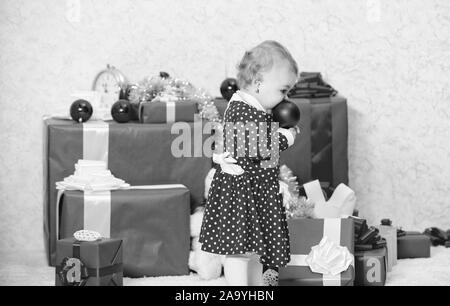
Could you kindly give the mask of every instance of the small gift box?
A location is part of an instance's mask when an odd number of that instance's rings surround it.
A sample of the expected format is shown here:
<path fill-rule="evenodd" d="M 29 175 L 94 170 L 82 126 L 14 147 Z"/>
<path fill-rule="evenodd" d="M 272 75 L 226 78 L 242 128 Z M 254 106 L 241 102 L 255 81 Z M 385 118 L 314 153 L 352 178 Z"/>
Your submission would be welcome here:
<path fill-rule="evenodd" d="M 64 191 L 59 201 L 60 228 L 59 233 L 60 238 L 69 237 L 75 232 L 83 229 L 96 231 L 103 236 L 123 239 L 124 249 L 123 272 L 126 277 L 189 275 L 188 262 L 190 247 L 190 227 L 189 190 L 183 185 L 172 184 L 168 185 L 139 186 L 140 189 L 103 191 L 99 192 L 86 192 L 75 190 Z"/>
<path fill-rule="evenodd" d="M 355 286 L 384 286 L 386 281 L 387 267 L 387 251 L 385 247 L 383 248 L 365 251 L 355 252 Z"/>
<path fill-rule="evenodd" d="M 406 235 L 397 238 L 397 253 L 398 259 L 409 258 L 426 258 L 430 257 L 430 251 L 431 243 L 429 237 L 418 232 L 406 232 Z"/>
<path fill-rule="evenodd" d="M 57 241 L 56 257 L 55 282 L 55 286 L 123 286 L 122 280 L 123 276 L 122 255 L 122 239 L 107 239 L 103 238 L 96 241 L 79 241 L 72 237 Z"/>
<path fill-rule="evenodd" d="M 158 101 L 144 102 L 140 104 L 139 113 L 139 121 L 142 123 L 162 123 L 185 122 L 194 122 L 196 118 L 198 111 L 197 103 L 194 101 L 170 101 L 166 102 Z"/>
<path fill-rule="evenodd" d="M 352 286 L 354 278 L 354 260 L 353 256 L 354 244 L 354 227 L 353 220 L 349 219 L 329 218 L 331 219 L 289 219 L 288 224 L 290 236 L 290 242 L 291 260 L 286 267 L 279 268 L 279 286 Z"/>

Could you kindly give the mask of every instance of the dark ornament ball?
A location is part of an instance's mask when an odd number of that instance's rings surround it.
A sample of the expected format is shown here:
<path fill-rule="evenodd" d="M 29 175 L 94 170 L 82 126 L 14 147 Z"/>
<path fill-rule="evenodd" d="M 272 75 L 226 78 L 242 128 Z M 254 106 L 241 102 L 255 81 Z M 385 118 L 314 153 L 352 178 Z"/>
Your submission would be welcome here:
<path fill-rule="evenodd" d="M 169 73 L 162 71 L 160 73 L 160 78 L 164 79 L 168 79 L 170 77 Z"/>
<path fill-rule="evenodd" d="M 228 101 L 229 101 L 234 93 L 239 89 L 237 83 L 236 79 L 232 78 L 226 78 L 222 83 L 220 87 L 220 90 L 222 97 Z"/>
<path fill-rule="evenodd" d="M 131 104 L 129 101 L 121 99 L 114 103 L 111 109 L 111 114 L 114 120 L 119 123 L 125 123 L 130 121 L 131 119 L 131 113 L 132 111 Z"/>
<path fill-rule="evenodd" d="M 296 104 L 287 100 L 283 100 L 272 109 L 272 113 L 273 115 L 274 121 L 278 122 L 280 127 L 285 128 L 291 128 L 296 126 L 300 120 L 300 111 Z"/>
<path fill-rule="evenodd" d="M 77 99 L 79 100 L 74 101 L 71 106 L 70 109 L 70 114 L 73 120 L 77 122 L 85 122 L 89 120 L 93 113 L 93 109 L 91 103 L 86 100 L 82 99 Z"/>

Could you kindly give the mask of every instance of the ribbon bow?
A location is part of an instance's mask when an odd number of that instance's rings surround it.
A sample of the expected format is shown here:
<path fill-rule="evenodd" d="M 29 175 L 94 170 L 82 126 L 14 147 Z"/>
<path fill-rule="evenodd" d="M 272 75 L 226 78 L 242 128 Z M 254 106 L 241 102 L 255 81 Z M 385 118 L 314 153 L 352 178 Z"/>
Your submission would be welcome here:
<path fill-rule="evenodd" d="M 356 199 L 355 192 L 343 183 L 339 184 L 328 201 L 325 200 L 319 181 L 320 180 L 315 180 L 305 184 L 304 187 L 307 197 L 315 203 L 314 212 L 315 218 L 338 218 L 351 216 L 355 207 Z"/>

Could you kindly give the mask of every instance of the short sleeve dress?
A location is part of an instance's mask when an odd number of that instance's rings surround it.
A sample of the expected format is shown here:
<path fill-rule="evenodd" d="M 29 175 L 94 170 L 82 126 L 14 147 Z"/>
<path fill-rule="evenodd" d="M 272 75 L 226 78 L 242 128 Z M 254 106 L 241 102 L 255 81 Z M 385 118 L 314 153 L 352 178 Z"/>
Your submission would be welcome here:
<path fill-rule="evenodd" d="M 288 148 L 288 139 L 282 134 L 272 130 L 273 118 L 271 114 L 256 108 L 243 100 L 241 95 L 235 94 L 232 98 L 225 113 L 225 122 L 223 134 L 225 150 L 231 153 L 245 172 L 240 175 L 234 175 L 223 172 L 219 167 L 213 178 L 207 199 L 199 240 L 202 244 L 201 249 L 207 252 L 226 255 L 255 253 L 260 255 L 260 262 L 264 265 L 272 267 L 284 267 L 290 260 L 290 254 L 289 233 L 287 225 L 285 209 L 283 205 L 282 196 L 279 192 L 279 152 Z M 244 123 L 245 129 L 236 129 L 231 133 L 225 131 L 226 123 Z M 273 135 L 277 135 L 278 142 L 272 142 Z M 245 136 L 245 143 L 237 139 Z M 266 164 L 262 166 L 265 160 Z"/>

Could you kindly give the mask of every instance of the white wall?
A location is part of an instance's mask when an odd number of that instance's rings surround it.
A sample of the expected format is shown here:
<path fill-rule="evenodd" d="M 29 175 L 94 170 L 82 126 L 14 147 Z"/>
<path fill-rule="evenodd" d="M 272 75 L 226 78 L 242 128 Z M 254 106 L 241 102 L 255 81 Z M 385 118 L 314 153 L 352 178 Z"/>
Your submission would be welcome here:
<path fill-rule="evenodd" d="M 429 226 L 450 227 L 450 152 L 448 143 L 450 136 L 450 2 L 446 0 L 361 1 L 303 0 L 276 1 L 138 0 L 131 1 L 81 0 L 80 20 L 76 22 L 76 1 L 46 0 L 35 1 L 1 0 L 0 5 L 0 144 L 0 249 L 5 253 L 21 250 L 23 254 L 43 254 L 42 221 L 42 135 L 41 116 L 54 110 L 67 109 L 71 101 L 67 95 L 75 90 L 89 89 L 96 73 L 110 63 L 121 69 L 132 82 L 163 70 L 207 89 L 214 95 L 219 95 L 219 84 L 226 76 L 226 68 L 232 74 L 234 66 L 245 50 L 266 39 L 275 39 L 287 46 L 298 61 L 302 71 L 322 71 L 327 81 L 349 99 L 349 134 L 350 186 L 357 192 L 359 212 L 373 224 L 388 216 L 404 228 L 421 230 Z"/>

